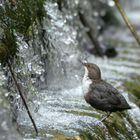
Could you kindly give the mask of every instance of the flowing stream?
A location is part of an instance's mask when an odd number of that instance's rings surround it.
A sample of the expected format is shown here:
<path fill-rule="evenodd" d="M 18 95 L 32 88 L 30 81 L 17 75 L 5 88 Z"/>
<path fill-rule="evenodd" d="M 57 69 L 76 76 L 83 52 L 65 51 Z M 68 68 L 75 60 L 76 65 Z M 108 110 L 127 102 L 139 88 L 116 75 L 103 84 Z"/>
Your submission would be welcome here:
<path fill-rule="evenodd" d="M 79 47 L 77 39 L 77 30 L 72 26 L 72 22 L 77 16 L 68 12 L 63 13 L 58 10 L 58 5 L 55 3 L 47 2 L 45 7 L 48 17 L 44 22 L 43 31 L 45 36 L 41 37 L 38 37 L 34 43 L 29 47 L 26 43 L 19 40 L 19 42 L 22 46 L 20 50 L 21 64 L 15 71 L 24 79 L 20 81 L 29 93 L 29 105 L 40 133 L 38 137 L 34 138 L 33 127 L 24 108 L 21 103 L 20 99 L 17 97 L 18 108 L 16 114 L 17 114 L 16 118 L 19 126 L 19 130 L 22 134 L 25 140 L 43 140 L 47 139 L 54 140 L 54 139 L 61 140 L 65 139 L 84 140 L 90 140 L 94 139 L 101 140 L 105 139 L 108 140 L 140 140 L 140 109 L 133 94 L 128 90 L 124 83 L 126 82 L 132 81 L 132 77 L 136 77 L 140 79 L 140 49 L 135 40 L 127 29 L 115 27 L 110 27 L 103 35 L 103 42 L 108 42 L 118 50 L 118 56 L 114 58 L 101 58 L 90 54 Z M 104 79 L 118 89 L 132 107 L 132 109 L 121 113 L 113 113 L 103 124 L 99 120 L 105 113 L 94 109 L 86 103 L 83 97 L 81 83 L 84 72 L 84 69 L 78 59 L 84 60 L 85 59 L 89 62 L 97 64 L 101 69 L 103 79 Z M 72 2 L 68 1 L 70 5 L 74 10 L 79 1 Z M 73 24 L 78 24 L 78 21 Z"/>

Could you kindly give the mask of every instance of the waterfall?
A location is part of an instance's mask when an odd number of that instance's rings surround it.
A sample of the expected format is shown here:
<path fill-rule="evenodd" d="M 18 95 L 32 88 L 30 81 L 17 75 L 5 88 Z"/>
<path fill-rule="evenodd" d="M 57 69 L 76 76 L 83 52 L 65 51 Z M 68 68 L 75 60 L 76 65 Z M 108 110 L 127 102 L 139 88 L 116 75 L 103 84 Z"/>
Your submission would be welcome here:
<path fill-rule="evenodd" d="M 106 11 L 105 1 L 93 2 L 90 0 L 64 0 L 63 7 L 59 6 L 57 2 L 47 0 L 45 7 L 47 15 L 42 24 L 36 31 L 34 34 L 34 38 L 28 42 L 24 40 L 20 35 L 18 38 L 18 43 L 20 46 L 18 55 L 20 64 L 14 68 L 22 88 L 27 92 L 26 96 L 37 126 L 42 134 L 41 138 L 52 138 L 71 137 L 69 138 L 80 137 L 79 139 L 84 139 L 93 138 L 102 139 L 103 137 L 106 139 L 113 139 L 114 137 L 117 139 L 130 139 L 138 140 L 139 136 L 138 134 L 140 113 L 138 105 L 132 100 L 133 96 L 129 97 L 128 91 L 124 88 L 123 81 L 128 80 L 131 75 L 139 76 L 140 71 L 139 58 L 140 52 L 133 40 L 133 38 L 128 35 L 127 31 L 118 30 L 115 26 L 113 28 L 107 30 L 101 36 L 99 33 L 100 28 L 105 25 L 101 17 Z M 84 71 L 83 66 L 79 63 L 79 59 L 84 60 L 85 58 L 90 62 L 98 64 L 103 74 L 103 78 L 109 82 L 119 90 L 127 100 L 134 108 L 126 113 L 115 113 L 110 117 L 108 121 L 104 123 L 100 123 L 99 127 L 95 125 L 100 119 L 103 113 L 91 108 L 84 100 L 81 87 L 81 81 Z M 89 49 L 93 44 L 87 34 L 89 29 L 83 26 L 78 15 L 79 9 L 81 13 L 91 15 L 87 18 L 92 26 L 92 30 L 94 30 L 94 35 L 104 42 L 109 42 L 116 47 L 119 53 L 118 57 L 111 59 L 105 58 L 107 57 L 102 58 L 95 56 L 83 48 L 89 46 Z M 21 130 L 25 135 L 25 139 L 31 138 L 32 130 L 32 125 L 19 99 L 18 102 L 17 119 L 18 125 L 21 125 Z M 103 131 L 105 127 L 106 131 Z"/>

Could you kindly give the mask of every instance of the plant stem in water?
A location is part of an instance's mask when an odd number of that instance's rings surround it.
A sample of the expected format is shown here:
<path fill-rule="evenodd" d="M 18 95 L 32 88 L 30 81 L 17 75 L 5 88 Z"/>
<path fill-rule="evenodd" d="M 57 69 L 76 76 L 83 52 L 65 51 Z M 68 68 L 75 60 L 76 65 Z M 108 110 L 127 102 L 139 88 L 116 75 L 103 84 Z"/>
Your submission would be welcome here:
<path fill-rule="evenodd" d="M 29 109 L 25 99 L 19 85 L 17 81 L 13 70 L 12 69 L 11 65 L 9 61 L 7 61 L 7 64 L 9 68 L 11 74 L 16 86 L 21 98 L 23 102 L 29 117 L 32 123 L 36 133 L 37 136 L 38 134 L 38 130 L 34 120 Z"/>
<path fill-rule="evenodd" d="M 119 1 L 120 0 L 114 0 L 115 4 L 123 18 L 127 26 L 133 35 L 140 47 L 140 37 L 137 33 L 134 27 L 126 15 L 126 14 L 123 9 Z"/>

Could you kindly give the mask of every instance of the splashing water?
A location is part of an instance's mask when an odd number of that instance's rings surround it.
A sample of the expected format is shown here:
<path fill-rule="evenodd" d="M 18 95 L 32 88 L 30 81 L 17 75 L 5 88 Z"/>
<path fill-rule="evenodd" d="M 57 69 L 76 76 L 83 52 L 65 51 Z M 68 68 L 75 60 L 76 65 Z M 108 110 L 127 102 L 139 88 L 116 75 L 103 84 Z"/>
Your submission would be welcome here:
<path fill-rule="evenodd" d="M 133 38 L 131 37 L 131 42 L 127 39 L 122 41 L 118 36 L 118 43 L 115 43 L 116 37 L 123 33 L 120 31 L 113 36 L 105 35 L 111 37 L 110 39 L 106 38 L 106 40 L 114 42 L 113 45 L 115 45 L 119 53 L 118 57 L 113 59 L 101 58 L 96 57 L 81 51 L 76 40 L 77 32 L 67 21 L 72 21 L 72 19 L 67 12 L 65 15 L 57 9 L 57 3 L 47 2 L 45 8 L 50 20 L 46 19 L 44 22 L 44 27 L 45 33 L 44 38 L 45 46 L 43 46 L 41 41 L 37 38 L 34 50 L 25 43 L 21 41 L 20 56 L 24 62 L 17 69 L 17 71 L 22 77 L 27 76 L 22 81 L 24 85 L 26 79 L 26 85 L 29 92 L 36 93 L 35 96 L 30 103 L 30 107 L 32 111 L 35 121 L 39 129 L 44 131 L 45 135 L 40 137 L 50 137 L 54 138 L 56 134 L 62 134 L 65 136 L 72 136 L 83 135 L 80 137 L 88 137 L 89 134 L 94 138 L 102 138 L 103 136 L 107 139 L 113 139 L 113 136 L 120 139 L 125 139 L 129 138 L 138 139 L 137 129 L 139 129 L 140 117 L 140 109 L 135 103 L 130 100 L 127 92 L 122 85 L 124 80 L 129 80 L 130 75 L 140 75 L 140 69 L 139 60 L 140 51 L 135 44 Z M 102 122 L 97 128 L 95 125 L 99 120 L 103 113 L 95 110 L 88 105 L 83 98 L 81 85 L 81 81 L 84 71 L 84 70 L 78 60 L 79 58 L 83 58 L 86 56 L 88 61 L 95 63 L 101 68 L 103 78 L 114 85 L 125 97 L 133 108 L 123 116 L 114 114 L 112 115 L 108 124 Z M 18 112 L 18 119 L 17 117 L 18 124 L 27 128 L 32 126 L 32 125 L 27 115 L 25 110 L 21 108 Z M 31 138 L 30 131 L 22 130 L 26 132 L 25 139 Z M 77 5 L 79 1 L 75 1 L 73 5 Z M 124 38 L 128 35 L 126 30 Z M 41 44 L 40 48 L 35 48 L 40 44 Z M 118 122 L 114 121 L 119 118 Z M 122 130 L 119 129 L 123 126 Z M 74 12 L 73 15 L 77 15 Z"/>

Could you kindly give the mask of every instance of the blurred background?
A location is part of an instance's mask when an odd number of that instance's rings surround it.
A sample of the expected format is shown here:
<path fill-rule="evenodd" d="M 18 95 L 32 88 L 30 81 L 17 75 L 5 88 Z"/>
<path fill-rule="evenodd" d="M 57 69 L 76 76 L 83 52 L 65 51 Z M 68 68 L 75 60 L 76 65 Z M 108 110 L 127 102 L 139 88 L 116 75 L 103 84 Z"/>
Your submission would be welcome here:
<path fill-rule="evenodd" d="M 115 5 L 115 0 L 35 0 L 0 0 L 0 63 L 1 61 L 0 73 L 0 140 L 140 140 L 140 52 L 140 46 L 125 23 L 119 11 Z M 84 70 L 79 60 L 97 64 L 101 70 L 103 79 L 107 81 L 118 89 L 132 107 L 132 109 L 127 111 L 114 113 L 104 122 L 102 122 L 97 126 L 95 125 L 105 113 L 94 109 L 84 101 L 82 90 L 82 81 Z M 140 1 L 136 0 L 116 0 L 122 7 L 138 34 L 140 30 Z M 11 72 L 10 67 L 11 67 L 20 90 L 23 93 L 39 132 L 39 136 L 36 136 L 32 125 L 20 96 L 18 89 Z"/>

